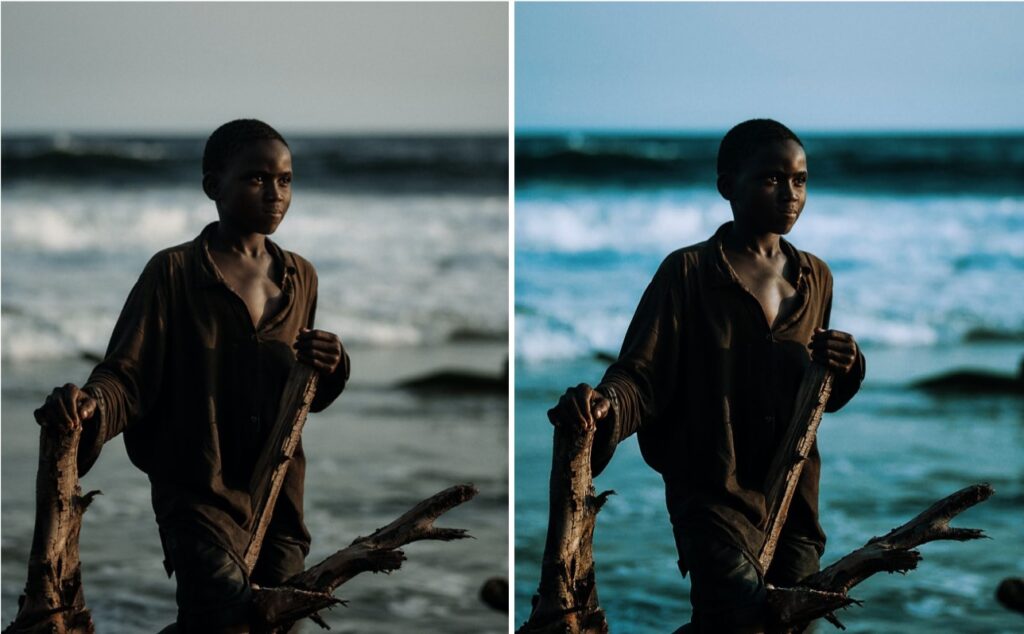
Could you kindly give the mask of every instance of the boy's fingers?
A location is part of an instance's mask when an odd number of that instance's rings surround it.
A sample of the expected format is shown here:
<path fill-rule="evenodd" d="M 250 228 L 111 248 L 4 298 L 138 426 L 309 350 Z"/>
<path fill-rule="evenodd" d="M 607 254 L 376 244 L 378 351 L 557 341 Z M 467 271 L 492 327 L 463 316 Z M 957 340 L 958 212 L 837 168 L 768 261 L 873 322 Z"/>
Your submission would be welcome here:
<path fill-rule="evenodd" d="M 314 349 L 326 351 L 340 351 L 340 345 L 336 341 L 320 339 L 311 339 L 297 342 L 297 346 L 303 349 Z"/>
<path fill-rule="evenodd" d="M 71 415 L 65 405 L 62 393 L 56 389 L 48 400 L 50 404 L 50 410 L 58 420 L 56 421 L 51 420 L 51 422 L 62 422 L 70 428 L 74 428 L 75 424 L 75 420 Z"/>
<path fill-rule="evenodd" d="M 595 420 L 599 420 L 603 419 L 608 415 L 610 408 L 610 401 L 602 397 L 593 399 L 592 404 L 592 410 Z"/>
<path fill-rule="evenodd" d="M 585 429 L 588 423 L 585 414 L 581 409 L 574 395 L 567 394 L 563 397 L 567 402 L 569 411 L 575 419 L 576 424 L 577 424 Z"/>
<path fill-rule="evenodd" d="M 83 394 L 79 401 L 78 408 L 78 413 L 81 420 L 87 420 L 93 417 L 96 409 L 96 401 L 87 395 Z"/>
<path fill-rule="evenodd" d="M 585 426 L 590 429 L 594 424 L 594 418 L 591 409 L 591 397 L 592 391 L 590 387 L 582 383 L 577 386 L 575 396 L 575 400 L 584 418 Z"/>

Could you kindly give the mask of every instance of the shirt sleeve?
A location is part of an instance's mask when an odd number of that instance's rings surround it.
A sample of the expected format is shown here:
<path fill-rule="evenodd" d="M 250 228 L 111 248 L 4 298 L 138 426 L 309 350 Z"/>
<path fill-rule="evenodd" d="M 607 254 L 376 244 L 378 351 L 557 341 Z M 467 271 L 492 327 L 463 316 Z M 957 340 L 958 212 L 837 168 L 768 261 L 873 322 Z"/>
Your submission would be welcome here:
<path fill-rule="evenodd" d="M 611 414 L 598 427 L 592 451 L 592 469 L 595 475 L 601 472 L 610 460 L 617 445 L 664 411 L 671 397 L 676 380 L 679 361 L 681 300 L 682 288 L 681 262 L 670 256 L 662 264 L 642 296 L 624 339 L 618 360 L 609 367 L 597 389 L 611 402 Z"/>
<path fill-rule="evenodd" d="M 866 361 L 859 345 L 857 345 L 857 357 L 852 368 L 844 375 L 835 374 L 831 393 L 825 408 L 825 412 L 835 412 L 842 408 L 858 392 L 866 374 Z M 831 285 L 828 292 L 824 314 L 822 328 L 828 329 L 829 327 L 832 304 Z"/>
<path fill-rule="evenodd" d="M 96 415 L 84 423 L 78 454 L 79 475 L 84 475 L 98 458 L 103 444 L 123 431 L 130 425 L 147 414 L 159 397 L 164 364 L 167 334 L 167 278 L 166 263 L 159 255 L 151 259 L 130 293 L 116 323 L 103 361 L 94 368 L 83 390 L 97 401 Z"/>
<path fill-rule="evenodd" d="M 342 357 L 334 372 L 328 375 L 321 374 L 317 383 L 316 393 L 310 406 L 310 412 L 319 412 L 327 408 L 342 392 L 349 378 L 351 369 L 349 356 L 342 345 Z M 317 282 L 314 278 L 312 299 L 307 328 L 313 329 L 317 304 Z"/>

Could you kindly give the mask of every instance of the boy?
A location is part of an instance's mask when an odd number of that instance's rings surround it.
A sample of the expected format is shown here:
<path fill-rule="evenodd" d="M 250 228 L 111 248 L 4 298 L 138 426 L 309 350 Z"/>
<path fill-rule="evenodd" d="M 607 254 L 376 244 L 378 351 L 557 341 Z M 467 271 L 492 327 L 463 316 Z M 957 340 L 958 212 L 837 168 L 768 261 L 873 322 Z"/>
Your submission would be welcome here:
<path fill-rule="evenodd" d="M 317 291 L 316 269 L 305 260 L 267 240 L 283 220 L 291 200 L 291 153 L 285 140 L 271 126 L 256 120 L 235 120 L 220 127 L 208 138 L 203 157 L 203 189 L 216 206 L 220 221 L 207 226 L 195 240 L 157 253 L 148 263 L 121 311 L 105 357 L 81 389 L 72 384 L 55 389 L 35 415 L 40 424 L 84 425 L 79 451 L 79 472 L 84 475 L 95 461 L 104 442 L 123 431 L 130 460 L 148 474 L 168 571 L 177 575 L 178 632 L 248 632 L 250 581 L 242 562 L 254 518 L 248 484 L 257 458 L 275 420 L 286 379 L 296 359 L 319 370 L 320 382 L 310 411 L 322 411 L 340 394 L 349 375 L 349 360 L 337 335 L 313 328 Z M 310 538 L 301 517 L 305 458 L 300 445 L 289 469 L 251 582 L 275 586 L 302 569 Z"/>
<path fill-rule="evenodd" d="M 759 119 L 737 124 L 720 142 L 717 189 L 730 204 L 735 221 L 725 224 L 707 241 L 677 251 L 667 256 L 641 299 L 618 358 L 595 390 L 585 383 L 568 390 L 548 415 L 553 423 L 596 428 L 592 467 L 598 474 L 610 460 L 616 445 L 636 431 L 645 460 L 662 474 L 682 572 L 691 574 L 692 621 L 685 632 L 764 632 L 766 584 L 791 585 L 817 570 L 825 538 L 816 517 L 820 458 L 815 445 L 803 471 L 773 563 L 766 577 L 757 562 L 766 522 L 764 479 L 791 412 L 804 367 L 812 360 L 827 364 L 836 375 L 827 411 L 839 410 L 857 391 L 864 376 L 864 358 L 851 334 L 828 329 L 832 294 L 832 276 L 824 262 L 781 239 L 796 223 L 806 200 L 807 166 L 801 140 L 778 121 Z"/>

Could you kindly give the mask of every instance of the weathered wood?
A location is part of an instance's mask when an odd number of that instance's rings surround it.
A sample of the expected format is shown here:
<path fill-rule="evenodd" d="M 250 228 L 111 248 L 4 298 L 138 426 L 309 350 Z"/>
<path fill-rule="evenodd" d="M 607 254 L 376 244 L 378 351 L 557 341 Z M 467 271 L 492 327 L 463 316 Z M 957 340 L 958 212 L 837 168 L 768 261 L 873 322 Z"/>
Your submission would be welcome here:
<path fill-rule="evenodd" d="M 953 528 L 949 524 L 952 519 L 965 510 L 989 498 L 995 491 L 987 484 L 974 484 L 940 500 L 911 520 L 881 537 L 874 537 L 862 547 L 845 556 L 835 563 L 801 581 L 799 589 L 769 589 L 769 604 L 782 624 L 802 627 L 814 619 L 824 617 L 841 627 L 832 610 L 853 603 L 860 603 L 846 596 L 849 590 L 869 577 L 881 571 L 904 573 L 915 568 L 922 557 L 914 548 L 922 544 L 937 540 L 967 541 L 986 537 L 979 529 Z"/>
<path fill-rule="evenodd" d="M 770 467 L 766 481 L 766 507 L 768 511 L 766 537 L 758 558 L 763 571 L 767 572 L 774 555 L 778 540 L 788 515 L 788 510 L 808 456 L 812 448 L 832 388 L 833 374 L 822 364 L 812 362 L 805 372 L 796 399 L 793 417 Z"/>
<path fill-rule="evenodd" d="M 19 599 L 19 610 L 15 619 L 3 633 L 92 634 L 95 628 L 85 601 L 82 584 L 78 545 L 83 513 L 98 491 L 82 495 L 77 472 L 77 453 L 81 429 L 43 424 L 40 433 L 40 448 L 36 484 L 36 517 L 28 568 L 28 575 L 24 593 Z"/>
<path fill-rule="evenodd" d="M 421 502 L 394 521 L 368 536 L 356 538 L 350 546 L 337 552 L 276 588 L 258 588 L 254 590 L 255 631 L 284 632 L 296 621 L 307 616 L 312 617 L 317 610 L 344 602 L 333 597 L 331 593 L 339 586 L 362 572 L 390 572 L 399 568 L 406 557 L 399 547 L 409 543 L 422 540 L 448 541 L 470 537 L 465 529 L 435 528 L 433 522 L 448 510 L 473 498 L 479 492 L 473 485 L 465 484 L 450 487 Z"/>
<path fill-rule="evenodd" d="M 549 499 L 549 522 L 540 580 L 530 617 L 517 631 L 522 634 L 551 633 L 584 634 L 608 632 L 605 616 L 599 605 L 593 559 L 592 542 L 597 514 L 612 491 L 608 491 L 596 496 L 591 473 L 591 451 L 594 432 L 566 425 L 555 427 Z"/>
<path fill-rule="evenodd" d="M 303 427 L 316 390 L 319 375 L 312 367 L 304 363 L 294 363 L 282 395 L 278 418 L 275 422 L 268 439 L 256 463 L 250 483 L 251 496 L 256 502 L 252 534 L 244 558 L 247 569 L 250 573 L 254 570 L 276 501 L 292 458 L 300 440 Z"/>

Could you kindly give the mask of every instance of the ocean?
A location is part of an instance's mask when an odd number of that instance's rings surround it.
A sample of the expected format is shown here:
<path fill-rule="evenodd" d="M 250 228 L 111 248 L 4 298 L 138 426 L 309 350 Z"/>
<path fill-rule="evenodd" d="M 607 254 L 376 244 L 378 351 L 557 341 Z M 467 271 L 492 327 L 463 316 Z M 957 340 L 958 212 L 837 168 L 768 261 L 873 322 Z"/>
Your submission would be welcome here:
<path fill-rule="evenodd" d="M 808 202 L 788 240 L 828 261 L 836 282 L 831 326 L 854 334 L 867 357 L 867 378 L 858 396 L 838 413 L 827 415 L 818 436 L 822 456 L 821 523 L 829 536 L 823 566 L 913 517 L 936 500 L 974 482 L 991 482 L 997 495 L 960 516 L 953 525 L 984 529 L 992 539 L 966 543 L 938 542 L 922 545 L 923 563 L 907 576 L 876 575 L 850 593 L 865 604 L 839 613 L 850 632 L 1019 632 L 1021 617 L 997 604 L 993 594 L 1001 578 L 1024 575 L 1024 399 L 1020 394 L 928 392 L 913 386 L 918 380 L 965 368 L 1014 376 L 1024 356 L 1024 140 L 1020 134 L 880 135 L 821 134 L 804 138 L 809 167 Z M 524 623 L 537 584 L 547 522 L 547 485 L 550 468 L 551 430 L 545 414 L 569 385 L 599 382 L 609 354 L 615 355 L 640 296 L 662 259 L 672 250 L 707 239 L 732 213 L 713 185 L 718 138 L 699 136 L 552 133 L 519 135 L 516 142 L 515 287 L 515 623 Z M 616 491 L 597 518 L 594 552 L 598 592 L 612 632 L 667 632 L 689 620 L 689 580 L 680 577 L 660 476 L 644 464 L 634 439 L 627 440 L 594 486 Z"/>
<path fill-rule="evenodd" d="M 338 333 L 351 356 L 354 371 L 345 393 L 327 411 L 311 416 L 303 434 L 307 457 L 306 520 L 314 540 L 309 565 L 393 520 L 421 500 L 455 483 L 475 482 L 481 494 L 441 518 L 438 525 L 466 528 L 476 539 L 449 543 L 419 542 L 404 548 L 409 560 L 392 575 L 362 575 L 342 586 L 336 595 L 350 602 L 323 615 L 338 632 L 506 632 L 507 616 L 486 607 L 476 596 L 487 577 L 508 577 L 508 391 L 500 386 L 507 362 L 508 226 L 506 137 L 291 137 L 295 171 L 293 205 L 272 240 L 312 261 L 319 273 L 317 326 Z M 38 430 L 31 413 L 57 384 L 85 382 L 94 358 L 101 355 L 125 298 L 149 257 L 160 249 L 190 240 L 216 218 L 216 209 L 200 190 L 203 137 L 60 135 L 3 138 L 2 171 L 2 621 L 12 621 L 25 580 L 33 523 Z M 174 580 L 166 578 L 146 477 L 131 466 L 119 439 L 113 440 L 81 486 L 103 491 L 85 515 L 81 541 L 85 595 L 100 633 L 155 632 L 175 619 Z M 495 389 L 472 392 L 407 389 L 401 383 L 443 371 L 490 378 Z"/>

